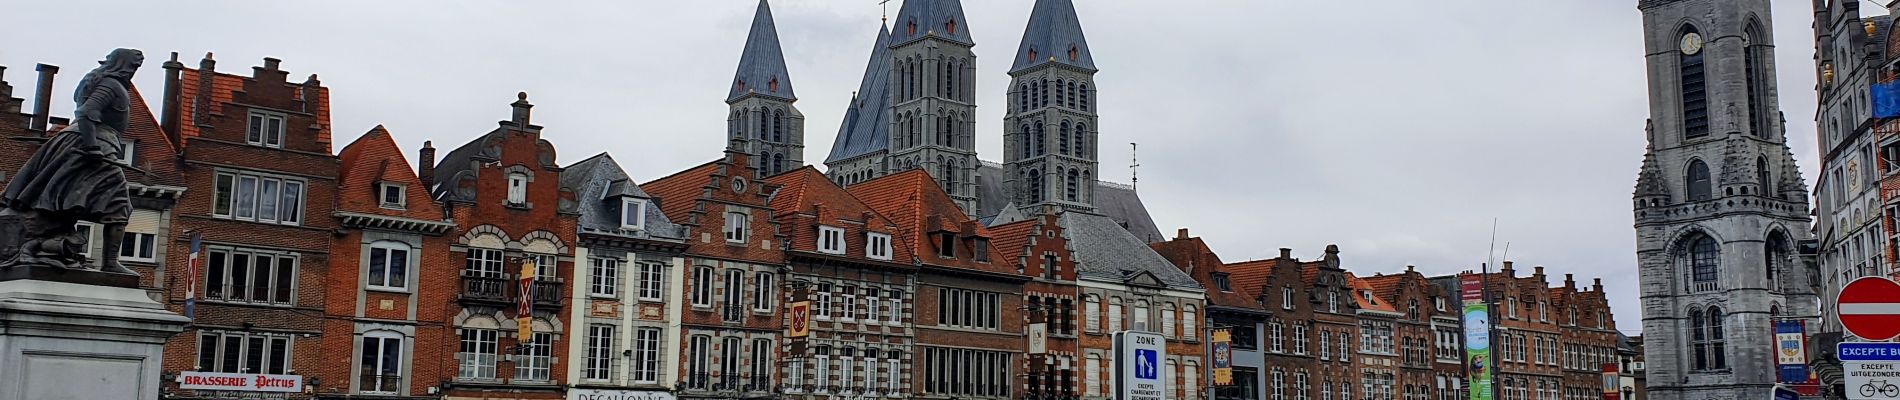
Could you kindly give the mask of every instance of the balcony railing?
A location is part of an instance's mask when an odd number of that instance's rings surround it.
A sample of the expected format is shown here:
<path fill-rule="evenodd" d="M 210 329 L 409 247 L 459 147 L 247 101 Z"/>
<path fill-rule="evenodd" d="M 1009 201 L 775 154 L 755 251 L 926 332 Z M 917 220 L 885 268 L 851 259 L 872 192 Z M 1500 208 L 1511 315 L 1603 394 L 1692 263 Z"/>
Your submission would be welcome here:
<path fill-rule="evenodd" d="M 1718 282 L 1712 281 L 1706 281 L 1702 282 L 1692 282 L 1690 285 L 1690 290 L 1692 293 L 1697 292 L 1712 292 L 1720 289 Z"/>
<path fill-rule="evenodd" d="M 386 375 L 366 374 L 360 376 L 360 385 L 362 391 L 366 393 L 391 394 L 395 394 L 401 391 L 400 385 L 402 377 L 399 375 Z"/>
<path fill-rule="evenodd" d="M 707 390 L 711 388 L 711 380 L 709 374 L 703 373 L 697 373 L 695 374 L 687 374 L 686 379 L 682 382 L 681 387 L 690 390 Z"/>
<path fill-rule="evenodd" d="M 745 313 L 744 306 L 730 304 L 722 307 L 721 310 L 722 310 L 721 315 L 724 322 L 744 322 Z"/>
<path fill-rule="evenodd" d="M 498 302 L 505 303 L 509 301 L 512 285 L 507 274 L 494 274 L 468 270 L 461 271 L 462 291 L 460 298 L 466 300 Z"/>
<path fill-rule="evenodd" d="M 532 285 L 533 300 L 536 304 L 545 305 L 559 306 L 561 302 L 563 282 L 557 281 L 551 281 L 535 280 Z"/>

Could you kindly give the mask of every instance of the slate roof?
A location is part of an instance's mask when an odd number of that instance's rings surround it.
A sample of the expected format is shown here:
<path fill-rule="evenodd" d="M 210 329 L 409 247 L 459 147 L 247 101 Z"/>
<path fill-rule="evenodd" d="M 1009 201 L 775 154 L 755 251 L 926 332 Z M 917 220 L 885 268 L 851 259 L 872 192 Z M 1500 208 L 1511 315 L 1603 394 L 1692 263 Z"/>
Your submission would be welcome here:
<path fill-rule="evenodd" d="M 432 197 L 444 201 L 458 200 L 463 201 L 474 201 L 474 187 L 462 187 L 461 182 L 465 180 L 473 180 L 478 169 L 475 162 L 499 160 L 500 154 L 499 142 L 507 130 L 503 128 L 486 133 L 448 152 L 439 159 L 433 171 L 435 185 L 430 192 Z"/>
<path fill-rule="evenodd" d="M 201 112 L 195 100 L 199 93 L 209 91 L 209 101 L 204 106 L 203 115 L 224 114 L 224 105 L 234 102 L 234 93 L 244 91 L 245 80 L 250 78 L 213 71 L 211 78 L 211 84 L 208 89 L 202 86 L 202 70 L 183 67 L 181 71 L 179 98 L 181 120 L 179 124 L 181 139 L 199 136 L 200 128 L 193 120 L 193 116 Z M 320 124 L 315 140 L 326 145 L 332 143 L 332 127 L 330 121 L 329 88 L 319 86 L 317 95 L 318 101 L 314 114 Z M 304 85 L 293 83 L 285 83 L 298 93 L 305 89 Z"/>
<path fill-rule="evenodd" d="M 1006 259 L 995 244 L 994 234 L 965 214 L 924 169 L 911 169 L 851 185 L 846 191 L 897 225 L 901 244 L 910 246 L 917 259 L 924 264 L 941 267 L 966 269 L 998 274 L 1019 275 L 1013 263 Z M 945 258 L 937 256 L 934 245 L 926 235 L 942 231 L 959 232 L 992 239 L 989 257 L 991 261 L 986 263 L 977 262 L 968 257 L 960 258 Z"/>
<path fill-rule="evenodd" d="M 1160 232 L 1134 188 L 1126 185 L 1097 180 L 1094 201 L 1095 213 L 1108 217 L 1124 227 L 1145 243 L 1153 243 L 1168 240 Z M 982 161 L 976 172 L 978 214 L 985 225 L 1011 222 L 1015 219 L 1006 218 L 999 221 L 996 217 L 1007 209 L 1014 208 L 1010 203 L 1010 195 L 1006 190 L 1004 165 L 988 161 Z"/>
<path fill-rule="evenodd" d="M 862 260 L 873 260 L 865 255 L 866 243 L 865 231 L 891 234 L 893 238 L 891 260 L 878 262 L 889 262 L 909 265 L 914 261 L 913 249 L 899 232 L 896 223 L 880 214 L 829 179 L 811 165 L 770 177 L 764 181 L 781 186 L 772 197 L 770 208 L 790 237 L 787 250 L 818 252 L 818 224 L 845 229 L 845 253 L 834 257 Z"/>
<path fill-rule="evenodd" d="M 734 101 L 750 93 L 790 100 L 796 100 L 770 9 L 766 0 L 760 0 L 748 34 L 727 101 Z M 776 87 L 771 84 L 774 80 L 778 81 Z"/>
<path fill-rule="evenodd" d="M 929 36 L 973 46 L 975 43 L 969 32 L 968 23 L 959 0 L 905 0 L 895 19 L 890 43 L 894 45 L 902 44 Z M 914 30 L 911 24 L 915 24 Z"/>
<path fill-rule="evenodd" d="M 889 138 L 889 77 L 891 66 L 889 47 L 890 33 L 887 27 L 881 25 L 859 88 L 850 102 L 829 156 L 825 162 L 830 163 L 861 156 L 887 148 Z"/>
<path fill-rule="evenodd" d="M 1150 274 L 1171 289 L 1201 291 L 1202 287 L 1195 279 L 1147 246 L 1149 242 L 1137 237 L 1111 218 L 1102 215 L 1074 212 L 1063 212 L 1061 216 L 1062 226 L 1068 233 L 1072 249 L 1076 256 L 1079 278 L 1121 283 L 1141 274 Z"/>
<path fill-rule="evenodd" d="M 1027 24 L 1010 72 L 1013 73 L 1050 62 L 1065 64 L 1090 70 L 1096 70 L 1072 0 L 1037 0 Z"/>
<path fill-rule="evenodd" d="M 378 125 L 343 148 L 338 155 L 340 168 L 338 178 L 337 211 L 435 221 L 444 220 L 443 210 L 430 196 L 386 128 Z M 389 183 L 403 186 L 406 198 L 402 209 L 383 208 L 379 193 L 381 183 Z"/>
<path fill-rule="evenodd" d="M 580 214 L 577 225 L 581 233 L 605 234 L 632 238 L 653 239 L 678 242 L 687 239 L 687 229 L 683 226 L 672 222 L 658 206 L 646 207 L 642 229 L 636 230 L 622 229 L 620 221 L 622 203 L 620 198 L 629 197 L 648 200 L 651 206 L 653 198 L 640 188 L 608 153 L 604 152 L 567 166 L 560 176 L 561 186 L 574 192 Z"/>

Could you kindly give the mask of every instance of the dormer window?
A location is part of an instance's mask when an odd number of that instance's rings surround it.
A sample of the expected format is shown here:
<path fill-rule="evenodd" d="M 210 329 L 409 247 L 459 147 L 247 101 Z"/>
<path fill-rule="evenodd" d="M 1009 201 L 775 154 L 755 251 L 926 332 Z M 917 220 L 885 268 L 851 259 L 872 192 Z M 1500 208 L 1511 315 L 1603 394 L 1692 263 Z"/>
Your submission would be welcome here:
<path fill-rule="evenodd" d="M 892 253 L 892 237 L 888 234 L 872 232 L 867 234 L 866 256 L 873 259 L 882 260 L 890 260 L 893 258 Z"/>
<path fill-rule="evenodd" d="M 1223 292 L 1232 292 L 1232 291 L 1228 273 L 1217 273 L 1212 275 L 1212 279 L 1216 287 Z"/>
<path fill-rule="evenodd" d="M 844 230 L 840 228 L 820 225 L 818 228 L 819 235 L 818 240 L 818 251 L 831 254 L 844 254 L 846 247 L 844 237 Z"/>
<path fill-rule="evenodd" d="M 1368 290 L 1362 290 L 1361 293 L 1363 298 L 1370 304 L 1377 304 L 1372 292 Z"/>
<path fill-rule="evenodd" d="M 989 262 L 989 239 L 978 237 L 973 240 L 973 260 L 980 262 Z"/>
<path fill-rule="evenodd" d="M 638 230 L 643 229 L 646 203 L 643 199 L 628 197 L 623 197 L 621 200 L 620 224 L 622 229 L 633 230 Z"/>
<path fill-rule="evenodd" d="M 956 237 L 955 233 L 944 232 L 937 234 L 937 240 L 938 256 L 945 258 L 954 258 L 956 253 L 955 251 Z"/>
<path fill-rule="evenodd" d="M 392 183 L 380 183 L 378 186 L 378 197 L 382 208 L 395 209 L 404 209 L 406 202 L 405 187 L 401 185 Z"/>
<path fill-rule="evenodd" d="M 252 111 L 249 115 L 249 124 L 246 142 L 250 144 L 281 149 L 283 142 L 285 119 L 284 115 L 257 111 Z"/>
<path fill-rule="evenodd" d="M 518 172 L 514 172 L 507 175 L 507 203 L 511 205 L 526 205 L 525 199 L 528 181 L 528 175 Z"/>
<path fill-rule="evenodd" d="M 946 24 L 946 28 L 948 33 L 953 35 L 956 34 L 957 28 L 957 21 L 951 18 Z"/>
<path fill-rule="evenodd" d="M 1446 311 L 1446 300 L 1442 297 L 1435 297 L 1434 300 L 1435 309 L 1438 311 Z"/>
<path fill-rule="evenodd" d="M 907 22 L 907 35 L 916 35 L 917 25 L 913 17 L 913 19 Z"/>
<path fill-rule="evenodd" d="M 135 165 L 134 161 L 137 147 L 137 140 L 126 139 L 121 141 L 121 147 L 118 156 L 118 162 L 129 165 Z"/>

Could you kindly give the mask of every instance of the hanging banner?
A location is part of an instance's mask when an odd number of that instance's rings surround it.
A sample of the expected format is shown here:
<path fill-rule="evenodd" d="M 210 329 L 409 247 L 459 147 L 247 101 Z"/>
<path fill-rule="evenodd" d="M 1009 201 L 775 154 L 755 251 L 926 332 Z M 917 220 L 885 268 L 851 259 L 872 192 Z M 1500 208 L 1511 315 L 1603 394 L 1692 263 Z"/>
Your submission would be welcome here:
<path fill-rule="evenodd" d="M 1806 383 L 1808 377 L 1807 364 L 1807 353 L 1805 349 L 1805 338 L 1803 321 L 1795 320 L 1784 320 L 1775 322 L 1775 330 L 1776 356 L 1778 368 L 1778 383 Z"/>
<path fill-rule="evenodd" d="M 1483 275 L 1465 274 L 1461 276 L 1461 297 L 1464 303 L 1464 334 L 1466 349 L 1468 375 L 1470 379 L 1470 400 L 1492 400 L 1492 365 L 1490 356 L 1489 341 L 1490 323 L 1487 306 L 1483 294 Z"/>
<path fill-rule="evenodd" d="M 521 271 L 519 276 L 517 314 L 518 337 L 520 342 L 529 344 L 533 339 L 532 321 L 533 301 L 532 286 L 536 271 L 536 264 L 531 260 L 522 260 L 521 265 Z"/>
<path fill-rule="evenodd" d="M 1218 386 L 1229 386 L 1233 384 L 1233 379 L 1231 347 L 1231 331 L 1226 328 L 1220 328 L 1212 331 L 1211 347 L 1212 351 L 1213 385 Z"/>
<path fill-rule="evenodd" d="M 1871 85 L 1871 96 L 1874 118 L 1890 118 L 1900 116 L 1900 82 L 1888 82 L 1886 83 L 1878 83 Z"/>
<path fill-rule="evenodd" d="M 1619 365 L 1614 363 L 1607 363 L 1602 365 L 1603 400 L 1620 400 L 1620 388 Z"/>

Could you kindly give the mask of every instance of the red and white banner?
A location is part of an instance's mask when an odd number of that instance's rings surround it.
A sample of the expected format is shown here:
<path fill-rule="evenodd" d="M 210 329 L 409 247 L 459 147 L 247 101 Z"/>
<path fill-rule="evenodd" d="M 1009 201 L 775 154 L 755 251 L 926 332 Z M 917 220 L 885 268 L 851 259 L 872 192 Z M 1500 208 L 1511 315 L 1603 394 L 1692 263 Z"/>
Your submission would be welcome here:
<path fill-rule="evenodd" d="M 271 392 L 302 392 L 303 378 L 298 375 L 279 375 L 226 373 L 182 371 L 178 378 L 179 388 L 197 390 L 217 390 Z"/>

